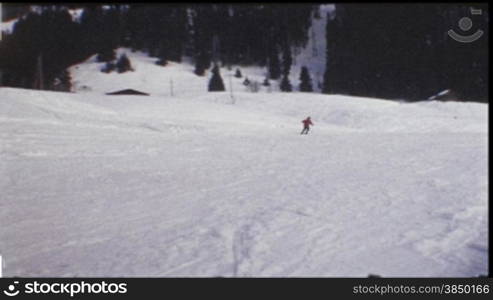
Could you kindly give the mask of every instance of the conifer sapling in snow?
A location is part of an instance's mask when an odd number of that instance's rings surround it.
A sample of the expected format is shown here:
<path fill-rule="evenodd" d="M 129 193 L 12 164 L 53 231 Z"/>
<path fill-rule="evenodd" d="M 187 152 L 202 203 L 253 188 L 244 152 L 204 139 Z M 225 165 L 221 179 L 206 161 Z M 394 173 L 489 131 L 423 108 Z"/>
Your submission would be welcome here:
<path fill-rule="evenodd" d="M 209 91 L 225 91 L 225 89 L 223 81 L 220 75 L 219 67 L 216 65 L 215 64 L 212 70 L 212 76 L 209 83 Z"/>
<path fill-rule="evenodd" d="M 234 76 L 237 78 L 242 78 L 242 74 L 239 68 L 237 68 Z"/>
<path fill-rule="evenodd" d="M 273 54 L 272 52 L 269 58 L 269 66 L 268 64 L 269 75 L 270 79 L 274 79 L 275 80 L 280 78 L 281 73 L 279 57 L 278 56 L 277 51 L 274 50 Z"/>
<path fill-rule="evenodd" d="M 126 55 L 127 54 L 122 54 L 118 60 L 116 64 L 116 68 L 118 73 L 123 73 L 129 71 L 133 71 L 130 61 Z"/>
<path fill-rule="evenodd" d="M 287 75 L 284 75 L 280 84 L 280 90 L 284 92 L 291 92 L 292 90 L 292 86 Z"/>
<path fill-rule="evenodd" d="M 300 82 L 299 90 L 302 92 L 313 92 L 313 89 L 311 80 L 308 69 L 306 66 L 303 66 L 301 70 L 300 78 L 301 84 Z"/>

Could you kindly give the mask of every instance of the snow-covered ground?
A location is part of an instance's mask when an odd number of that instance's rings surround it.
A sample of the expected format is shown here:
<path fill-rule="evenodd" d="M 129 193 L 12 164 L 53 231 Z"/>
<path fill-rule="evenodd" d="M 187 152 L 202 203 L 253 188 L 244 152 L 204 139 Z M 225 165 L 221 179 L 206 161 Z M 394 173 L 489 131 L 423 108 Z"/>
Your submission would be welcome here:
<path fill-rule="evenodd" d="M 62 93 L 0 88 L 0 253 L 5 261 L 4 276 L 346 276 L 366 277 L 370 273 L 386 276 L 474 276 L 487 273 L 488 258 L 487 199 L 487 104 L 429 102 L 405 103 L 345 96 L 306 93 L 246 92 L 241 79 L 233 78 L 234 99 L 228 92 L 206 93 L 207 77 L 194 76 L 191 65 L 173 63 L 165 68 L 156 66 L 138 53 L 129 53 L 136 72 L 104 74 L 97 71 L 102 66 L 92 60 L 71 69 L 77 93 Z M 104 96 L 105 92 L 131 88 L 151 93 L 151 96 Z M 301 120 L 310 114 L 315 124 L 310 134 L 301 136 Z M 260 74 L 262 69 L 242 68 L 243 74 Z M 222 69 L 228 89 L 227 71 Z"/>
<path fill-rule="evenodd" d="M 12 33 L 13 29 L 14 26 L 17 21 L 17 19 L 13 19 L 8 21 L 2 22 L 0 22 L 0 31 L 2 34 L 7 33 Z"/>
<path fill-rule="evenodd" d="M 73 90 L 78 93 L 94 93 L 105 94 L 113 91 L 130 88 L 149 93 L 154 96 L 190 97 L 203 95 L 207 88 L 211 74 L 209 69 L 203 77 L 193 74 L 195 68 L 190 58 L 184 57 L 184 64 L 171 61 L 165 67 L 154 64 L 159 59 L 150 57 L 145 53 L 139 51 L 133 52 L 127 48 L 120 48 L 116 50 L 117 58 L 124 54 L 128 56 L 134 71 L 120 74 L 116 72 L 108 73 L 99 72 L 106 64 L 97 62 L 95 54 L 83 63 L 69 68 L 73 78 Z M 233 66 L 230 71 L 226 68 L 221 68 L 221 74 L 226 88 L 229 92 L 232 86 L 233 93 L 251 91 L 243 83 L 247 77 L 251 83 L 258 82 L 259 92 L 272 92 L 279 91 L 280 80 L 270 80 L 271 87 L 266 87 L 262 85 L 267 73 L 267 69 L 254 66 Z M 292 74 L 292 84 L 297 87 L 300 80 Z M 240 78 L 234 77 L 237 67 L 244 75 Z"/>

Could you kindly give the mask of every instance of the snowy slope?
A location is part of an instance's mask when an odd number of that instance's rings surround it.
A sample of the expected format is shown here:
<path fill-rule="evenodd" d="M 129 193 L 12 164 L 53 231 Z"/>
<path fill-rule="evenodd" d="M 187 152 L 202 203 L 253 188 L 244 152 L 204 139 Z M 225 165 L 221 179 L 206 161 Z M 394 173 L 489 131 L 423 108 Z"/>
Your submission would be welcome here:
<path fill-rule="evenodd" d="M 132 53 L 131 59 L 137 71 L 118 75 L 97 72 L 99 65 L 92 60 L 71 69 L 78 93 L 62 93 L 0 88 L 0 252 L 6 263 L 4 276 L 366 276 L 371 273 L 387 276 L 474 276 L 487 273 L 487 104 L 446 102 L 405 103 L 345 96 L 301 93 L 245 92 L 240 79 L 233 78 L 234 98 L 228 92 L 206 93 L 207 78 L 194 76 L 190 65 L 173 64 L 165 68 L 155 66 L 138 53 Z M 151 97 L 135 96 L 104 96 L 106 92 L 122 88 L 133 88 L 151 93 Z M 301 118 L 311 115 L 315 125 L 309 135 L 300 136 Z M 174 86 L 174 97 L 168 89 L 170 78 Z"/>
<path fill-rule="evenodd" d="M 486 156 L 485 109 L 473 108 L 474 117 L 443 104 L 418 109 L 448 117 L 449 129 L 439 117 L 436 124 L 419 132 L 413 128 L 390 131 L 363 130 L 358 122 L 347 122 L 351 110 L 346 103 L 348 99 L 334 97 L 331 101 L 341 104 L 343 113 L 323 119 L 312 114 L 316 124 L 312 135 L 298 137 L 298 118 L 293 115 L 295 109 L 279 111 L 246 93 L 235 105 L 228 104 L 226 95 L 210 95 L 184 102 L 167 98 L 119 97 L 86 98 L 78 95 L 28 92 L 2 88 L 2 195 L 0 249 L 7 261 L 6 275 L 75 276 L 147 275 L 152 276 L 192 275 L 203 276 L 364 276 L 369 272 L 392 276 L 467 276 L 486 272 L 486 191 Z M 272 95 L 277 105 L 296 106 L 300 99 Z M 471 123 L 468 133 L 454 124 L 453 114 Z M 374 111 L 389 111 L 384 103 L 374 103 Z M 402 121 L 407 110 L 393 111 Z M 317 95 L 310 102 L 329 101 Z"/>
<path fill-rule="evenodd" d="M 207 90 L 208 82 L 211 75 L 209 69 L 203 77 L 196 76 L 193 72 L 194 68 L 193 63 L 186 57 L 183 64 L 171 61 L 165 67 L 154 65 L 158 58 L 151 58 L 145 53 L 139 51 L 133 52 L 127 48 L 116 49 L 117 57 L 125 53 L 130 60 L 134 71 L 121 74 L 114 72 L 108 74 L 99 71 L 104 67 L 105 63 L 96 62 L 96 54 L 81 64 L 73 66 L 69 69 L 73 79 L 74 91 L 80 93 L 95 93 L 100 94 L 128 88 L 140 90 L 149 93 L 154 96 L 163 96 L 186 97 L 203 95 Z M 260 84 L 264 80 L 267 69 L 254 66 L 235 66 L 230 70 L 221 67 L 221 73 L 227 92 L 232 87 L 233 93 L 250 91 L 243 83 L 246 77 L 252 82 L 256 81 Z M 260 91 L 266 92 L 279 90 L 277 81 L 272 81 L 270 89 L 259 84 Z M 244 74 L 242 78 L 233 77 L 237 67 Z"/>

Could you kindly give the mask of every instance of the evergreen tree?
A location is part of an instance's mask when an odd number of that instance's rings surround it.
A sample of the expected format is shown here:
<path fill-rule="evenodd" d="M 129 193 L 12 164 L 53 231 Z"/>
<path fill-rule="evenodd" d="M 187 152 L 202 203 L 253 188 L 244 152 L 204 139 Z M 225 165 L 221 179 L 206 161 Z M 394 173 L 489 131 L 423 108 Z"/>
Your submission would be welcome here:
<path fill-rule="evenodd" d="M 274 47 L 271 52 L 271 54 L 269 58 L 269 68 L 268 66 L 269 75 L 270 79 L 271 79 L 275 80 L 280 78 L 281 74 L 280 64 L 278 55 L 277 51 Z"/>
<path fill-rule="evenodd" d="M 113 49 L 118 48 L 121 44 L 123 33 L 123 23 L 122 25 L 123 16 L 121 11 L 119 5 L 109 5 L 109 7 L 104 10 L 103 19 L 104 24 L 104 28 L 100 28 L 98 34 L 104 39 L 103 42 L 104 48 Z"/>
<path fill-rule="evenodd" d="M 341 86 L 339 79 L 347 73 L 340 74 L 336 72 L 341 70 L 341 64 L 343 64 L 343 54 L 341 50 L 339 50 L 340 45 L 342 21 L 340 16 L 333 19 L 331 19 L 327 15 L 326 34 L 326 65 L 323 80 L 322 93 L 328 94 L 331 93 L 344 93 L 344 91 L 340 90 Z"/>
<path fill-rule="evenodd" d="M 80 19 L 80 26 L 81 30 L 80 39 L 85 47 L 82 47 L 86 55 L 92 55 L 99 52 L 103 49 L 111 47 L 105 47 L 104 35 L 100 33 L 102 29 L 105 26 L 104 21 L 103 11 L 101 7 L 97 5 L 89 5 L 83 9 Z"/>
<path fill-rule="evenodd" d="M 212 7 L 210 6 L 198 5 L 194 7 L 193 12 L 194 12 L 192 21 L 194 25 L 192 38 L 193 40 L 195 56 L 195 74 L 203 77 L 205 70 L 210 69 L 212 57 L 213 37 L 212 24 L 218 20 L 214 17 Z"/>
<path fill-rule="evenodd" d="M 40 13 L 29 13 L 17 21 L 11 34 L 4 35 L 0 47 L 0 68 L 3 73 L 3 85 L 8 86 L 30 88 L 42 86 L 46 89 L 53 88 L 53 82 L 60 72 L 78 61 L 81 57 L 81 50 L 82 46 L 78 37 L 80 33 L 78 25 L 73 21 L 71 16 L 66 9 L 43 8 Z"/>
<path fill-rule="evenodd" d="M 477 83 L 486 82 L 488 68 L 483 68 L 481 72 L 477 66 L 486 65 L 488 60 L 487 49 L 488 40 L 487 36 L 469 44 L 459 43 L 449 37 L 446 32 L 457 27 L 457 21 L 461 15 L 466 15 L 471 8 L 463 4 L 414 4 L 402 5 L 384 4 L 377 7 L 360 4 L 336 4 L 336 16 L 328 22 L 326 31 L 327 43 L 326 66 L 323 92 L 340 93 L 391 99 L 403 99 L 414 100 L 425 99 L 441 90 L 452 88 L 463 98 L 486 99 L 487 89 Z M 485 15 L 474 20 L 475 26 L 487 32 L 489 27 Z M 416 15 L 420 17 L 420 22 L 415 22 Z M 476 8 L 487 8 L 478 4 Z"/>
<path fill-rule="evenodd" d="M 204 76 L 206 68 L 204 63 L 199 59 L 197 59 L 195 63 L 195 66 L 194 73 L 199 76 Z"/>
<path fill-rule="evenodd" d="M 225 91 L 225 89 L 223 81 L 220 74 L 219 67 L 216 65 L 215 64 L 212 70 L 212 76 L 209 82 L 208 92 L 209 91 Z"/>
<path fill-rule="evenodd" d="M 286 77 L 289 75 L 291 66 L 292 64 L 292 58 L 290 46 L 287 43 L 283 48 L 283 68 L 282 72 L 285 77 Z"/>
<path fill-rule="evenodd" d="M 205 75 L 205 71 L 209 68 L 210 64 L 210 60 L 208 56 L 204 50 L 203 52 L 199 53 L 199 54 L 195 61 L 195 68 L 194 73 L 199 76 L 203 76 Z"/>
<path fill-rule="evenodd" d="M 311 92 L 313 91 L 312 84 L 308 69 L 306 66 L 303 66 L 301 70 L 300 79 L 300 85 L 299 90 L 302 92 Z"/>
<path fill-rule="evenodd" d="M 268 77 L 266 77 L 263 82 L 262 85 L 268 87 L 270 86 L 270 83 Z"/>
<path fill-rule="evenodd" d="M 116 64 L 116 69 L 118 73 L 123 73 L 129 71 L 133 71 L 130 60 L 128 58 L 126 55 L 127 54 L 122 54 L 118 60 Z"/>
<path fill-rule="evenodd" d="M 166 66 L 168 63 L 168 58 L 167 60 L 168 54 L 167 56 L 166 50 L 164 46 L 161 46 L 159 51 L 158 56 L 157 54 L 158 59 L 156 62 L 156 64 L 162 66 Z"/>
<path fill-rule="evenodd" d="M 104 5 L 84 3 L 73 6 L 83 9 L 80 19 L 75 22 L 65 5 L 42 5 L 39 12 L 29 14 L 29 8 L 22 12 L 10 34 L 4 34 L 0 47 L 0 68 L 3 74 L 2 82 L 6 86 L 32 88 L 35 79 L 42 77 L 44 88 L 53 88 L 61 72 L 71 65 L 78 63 L 97 53 L 99 62 L 112 62 L 115 58 L 114 49 L 124 45 L 156 55 L 162 65 L 167 61 L 180 61 L 182 54 L 195 58 L 197 74 L 202 75 L 210 68 L 213 48 L 215 59 L 229 65 L 251 63 L 267 67 L 269 79 L 288 77 L 292 62 L 291 51 L 295 52 L 306 45 L 310 32 L 311 18 L 317 18 L 319 6 L 310 4 L 247 4 L 243 5 L 191 4 L 156 5 L 148 4 Z M 404 5 L 384 4 L 370 7 L 365 4 L 336 4 L 336 13 L 330 14 L 326 29 L 327 46 L 325 71 L 322 92 L 339 93 L 387 98 L 423 99 L 444 89 L 453 88 L 464 100 L 487 101 L 488 97 L 488 48 L 489 39 L 488 6 L 479 3 L 474 7 L 483 11 L 482 15 L 471 16 L 469 4 L 410 4 Z M 485 31 L 480 39 L 471 44 L 458 43 L 445 33 L 451 29 L 458 30 L 457 23 L 461 16 L 473 17 L 474 28 Z M 42 72 L 38 68 L 37 60 L 42 56 Z M 111 64 L 105 64 L 104 70 L 111 71 Z M 4 13 L 12 14 L 13 10 L 5 9 Z M 416 16 L 420 16 L 420 23 L 415 22 Z M 166 53 L 160 54 L 162 44 Z M 5 3 L 4 8 L 14 4 Z"/>
<path fill-rule="evenodd" d="M 248 78 L 247 76 L 243 82 L 243 85 L 248 86 L 250 85 L 250 80 Z"/>
<path fill-rule="evenodd" d="M 239 68 L 237 68 L 234 76 L 237 78 L 242 78 L 242 74 Z"/>
<path fill-rule="evenodd" d="M 291 92 L 292 90 L 292 86 L 287 75 L 284 75 L 281 81 L 280 86 L 280 90 L 284 92 Z"/>

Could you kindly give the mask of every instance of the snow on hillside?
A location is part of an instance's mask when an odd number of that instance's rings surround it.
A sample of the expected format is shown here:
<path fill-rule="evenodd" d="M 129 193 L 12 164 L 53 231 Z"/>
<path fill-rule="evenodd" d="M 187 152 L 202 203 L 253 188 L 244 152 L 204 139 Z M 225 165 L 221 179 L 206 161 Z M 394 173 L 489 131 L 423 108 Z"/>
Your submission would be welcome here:
<path fill-rule="evenodd" d="M 93 58 L 70 69 L 77 93 L 44 92 L 0 87 L 0 253 L 5 261 L 4 276 L 348 276 L 365 277 L 370 273 L 386 276 L 475 276 L 488 273 L 487 204 L 487 104 L 436 101 L 404 103 L 366 98 L 308 93 L 246 92 L 241 79 L 233 78 L 234 99 L 228 92 L 206 93 L 208 78 L 195 76 L 191 65 L 174 63 L 164 69 L 142 54 L 128 52 L 136 72 L 103 74 Z M 152 96 L 105 96 L 106 92 L 132 87 Z M 300 136 L 301 120 L 310 114 L 315 124 L 309 135 Z M 241 70 L 248 76 L 261 78 L 263 69 L 251 67 Z M 227 70 L 221 69 L 228 88 Z M 170 95 L 170 79 L 173 83 L 174 96 Z"/>
<path fill-rule="evenodd" d="M 13 29 L 14 26 L 17 21 L 17 19 L 13 19 L 5 22 L 0 22 L 0 31 L 3 33 L 12 33 Z"/>
<path fill-rule="evenodd" d="M 164 68 L 153 64 L 158 60 L 140 51 L 134 52 L 126 48 L 120 48 L 116 50 L 118 56 L 124 53 L 129 57 L 132 62 L 136 72 L 120 75 L 116 73 L 108 74 L 98 72 L 105 64 L 96 62 L 96 56 L 91 57 L 83 64 L 72 67 L 71 72 L 75 78 L 75 91 L 80 92 L 92 91 L 102 93 L 125 88 L 145 87 L 149 93 L 157 95 L 171 95 L 178 96 L 182 95 L 201 94 L 207 87 L 207 81 L 193 74 L 193 63 L 186 58 L 184 60 L 190 64 L 180 64 L 172 62 Z M 312 16 L 312 25 L 309 30 L 308 42 L 304 48 L 294 51 L 293 65 L 289 76 L 295 92 L 297 91 L 300 83 L 299 78 L 302 66 L 308 66 L 314 90 L 320 92 L 325 69 L 326 41 L 325 33 L 328 14 L 335 10 L 335 6 L 331 4 L 325 4 L 319 6 L 319 17 Z M 249 89 L 242 84 L 246 77 L 252 82 L 257 81 L 260 91 L 269 92 L 279 91 L 279 80 L 271 80 L 271 87 L 261 86 L 268 73 L 267 68 L 251 66 L 235 66 L 230 70 L 221 67 L 224 82 L 228 92 L 232 86 L 233 91 L 248 91 Z M 240 79 L 234 77 L 236 68 L 240 68 L 244 76 Z M 159 76 L 154 75 L 159 72 Z"/>
<path fill-rule="evenodd" d="M 72 79 L 74 91 L 80 93 L 90 93 L 105 94 L 112 91 L 130 88 L 144 91 L 156 96 L 163 96 L 188 97 L 201 95 L 207 91 L 209 79 L 211 75 L 209 71 L 202 77 L 194 74 L 194 65 L 186 58 L 183 64 L 171 61 L 166 67 L 155 65 L 157 58 L 150 57 L 145 53 L 139 51 L 133 52 L 127 48 L 116 49 L 117 57 L 123 54 L 127 55 L 131 62 L 134 71 L 120 74 L 115 71 L 109 74 L 100 72 L 106 63 L 97 62 L 96 54 L 81 64 L 73 66 L 69 69 Z M 237 92 L 244 92 L 250 89 L 242 84 L 247 76 L 251 82 L 258 81 L 260 91 L 266 92 L 279 90 L 277 81 L 271 81 L 272 86 L 268 88 L 261 85 L 266 75 L 267 69 L 253 66 L 235 66 L 230 70 L 221 67 L 221 74 L 226 88 L 229 92 L 232 84 L 233 94 Z M 243 74 L 242 78 L 234 78 L 236 68 L 240 68 Z"/>
<path fill-rule="evenodd" d="M 404 130 L 409 131 L 434 131 L 449 130 L 451 119 L 457 127 L 453 131 L 485 131 L 486 122 L 470 122 L 470 118 L 476 118 L 484 108 L 481 104 L 453 102 L 446 106 L 438 102 L 430 101 L 413 105 L 390 101 L 344 96 L 337 95 L 337 99 L 345 100 L 338 102 L 330 101 L 334 96 L 296 92 L 288 94 L 277 94 L 279 81 L 271 80 L 271 87 L 260 86 L 259 93 L 253 93 L 243 83 L 245 78 L 262 84 L 266 72 L 265 68 L 250 66 L 239 66 L 244 77 L 238 79 L 233 76 L 237 66 L 233 66 L 231 70 L 220 68 L 226 91 L 220 98 L 216 93 L 206 93 L 211 74 L 207 72 L 206 76 L 198 76 L 193 73 L 194 67 L 191 62 L 178 63 L 171 62 L 165 67 L 154 65 L 158 58 L 152 58 L 140 51 L 133 52 L 125 47 L 116 50 L 117 57 L 125 53 L 129 58 L 134 71 L 120 74 L 115 71 L 108 74 L 100 71 L 106 63 L 96 62 L 96 54 L 84 62 L 69 69 L 73 84 L 73 91 L 80 94 L 99 95 L 130 88 L 151 94 L 150 96 L 192 99 L 213 98 L 217 102 L 250 106 L 251 99 L 255 99 L 254 105 L 261 103 L 276 113 L 283 113 L 298 119 L 303 111 L 320 120 L 326 120 L 341 130 L 388 131 Z M 278 95 L 287 96 L 285 102 L 293 101 L 293 105 L 283 105 L 276 101 Z M 376 102 L 380 103 L 379 109 L 373 111 Z M 415 120 L 415 115 L 420 115 L 420 123 Z M 463 114 L 463 118 L 457 118 L 457 113 Z M 309 109 L 302 109 L 309 102 Z M 403 115 L 396 119 L 396 114 Z M 311 99 L 318 99 L 314 103 Z"/>

